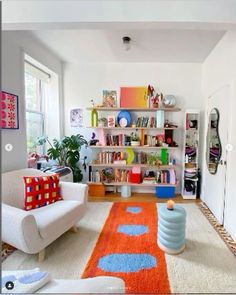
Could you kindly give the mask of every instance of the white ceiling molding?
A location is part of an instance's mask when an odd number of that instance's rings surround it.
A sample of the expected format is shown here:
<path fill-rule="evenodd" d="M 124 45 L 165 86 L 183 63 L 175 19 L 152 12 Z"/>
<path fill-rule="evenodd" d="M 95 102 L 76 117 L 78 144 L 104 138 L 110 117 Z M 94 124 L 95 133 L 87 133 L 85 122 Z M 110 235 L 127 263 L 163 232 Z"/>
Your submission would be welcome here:
<path fill-rule="evenodd" d="M 103 29 L 109 25 L 109 28 L 122 28 L 125 24 L 127 29 L 138 29 L 140 26 L 146 29 L 157 29 L 157 27 L 163 29 L 190 29 L 232 29 L 236 28 L 236 0 L 136 0 L 61 0 L 57 1 L 49 0 L 33 1 L 17 0 L 10 1 L 6 0 L 2 2 L 2 26 L 3 30 L 63 29 L 96 28 Z"/>

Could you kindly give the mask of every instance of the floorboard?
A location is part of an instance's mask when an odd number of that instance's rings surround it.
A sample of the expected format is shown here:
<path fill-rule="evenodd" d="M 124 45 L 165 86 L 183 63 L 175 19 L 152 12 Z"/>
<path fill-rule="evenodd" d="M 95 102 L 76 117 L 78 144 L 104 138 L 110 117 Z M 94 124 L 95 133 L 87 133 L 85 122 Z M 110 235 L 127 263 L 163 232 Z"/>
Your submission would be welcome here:
<path fill-rule="evenodd" d="M 163 199 L 165 198 L 158 198 L 152 193 L 132 193 L 132 197 L 126 198 L 121 197 L 120 193 L 107 192 L 105 196 L 104 197 L 90 196 L 88 197 L 89 202 L 147 202 L 152 202 L 165 203 L 169 198 Z M 194 200 L 184 200 L 180 194 L 177 194 L 175 198 L 170 198 L 172 199 L 177 203 L 198 203 L 202 200 L 198 199 Z"/>

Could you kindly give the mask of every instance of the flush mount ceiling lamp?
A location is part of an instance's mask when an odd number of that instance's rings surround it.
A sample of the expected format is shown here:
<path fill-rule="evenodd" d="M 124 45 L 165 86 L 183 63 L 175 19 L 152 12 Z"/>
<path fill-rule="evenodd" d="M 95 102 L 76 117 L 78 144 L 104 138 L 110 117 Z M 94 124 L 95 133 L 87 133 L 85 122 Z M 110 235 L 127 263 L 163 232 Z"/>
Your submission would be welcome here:
<path fill-rule="evenodd" d="M 122 38 L 123 42 L 124 48 L 126 51 L 130 50 L 131 46 L 131 38 L 127 36 L 125 36 Z"/>

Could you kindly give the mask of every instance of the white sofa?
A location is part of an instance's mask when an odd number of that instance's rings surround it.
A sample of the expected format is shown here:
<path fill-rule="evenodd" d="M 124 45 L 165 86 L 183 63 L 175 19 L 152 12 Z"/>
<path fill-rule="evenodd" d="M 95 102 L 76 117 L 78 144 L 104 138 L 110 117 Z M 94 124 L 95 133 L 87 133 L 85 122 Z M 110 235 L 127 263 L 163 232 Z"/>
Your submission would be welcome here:
<path fill-rule="evenodd" d="M 107 276 L 102 276 L 91 278 L 73 280 L 57 279 L 50 279 L 50 275 L 48 281 L 42 284 L 42 287 L 39 286 L 33 289 L 37 290 L 32 292 L 32 289 L 26 286 L 23 292 L 18 289 L 16 283 L 14 282 L 15 286 L 10 293 L 41 293 L 45 294 L 52 293 L 56 294 L 65 293 L 69 294 L 74 293 L 105 293 L 125 293 L 125 284 L 123 280 L 119 278 Z M 10 275 L 19 276 L 25 270 L 17 270 L 13 271 L 2 271 L 2 278 Z M 4 290 L 4 286 L 2 286 L 2 294 L 7 293 Z"/>
<path fill-rule="evenodd" d="M 75 183 L 61 182 L 61 193 L 63 200 L 54 203 L 47 206 L 27 211 L 23 210 L 24 198 L 24 189 L 23 176 L 34 176 L 49 175 L 38 170 L 28 168 L 5 173 L 2 174 L 2 240 L 5 242 L 26 253 L 32 254 L 39 253 L 39 260 L 42 261 L 44 259 L 45 251 L 44 249 L 51 243 L 64 233 L 71 228 L 75 229 L 74 225 L 82 218 L 86 210 L 87 194 L 87 185 Z"/>
<path fill-rule="evenodd" d="M 105 293 L 110 293 L 114 294 L 119 293 L 125 293 L 125 284 L 122 279 L 115 277 L 101 276 L 99 277 L 91 278 L 75 280 L 52 280 L 44 286 L 35 293 L 42 293 L 46 294 L 51 293 L 57 294 L 64 293 L 100 293 L 104 294 Z"/>

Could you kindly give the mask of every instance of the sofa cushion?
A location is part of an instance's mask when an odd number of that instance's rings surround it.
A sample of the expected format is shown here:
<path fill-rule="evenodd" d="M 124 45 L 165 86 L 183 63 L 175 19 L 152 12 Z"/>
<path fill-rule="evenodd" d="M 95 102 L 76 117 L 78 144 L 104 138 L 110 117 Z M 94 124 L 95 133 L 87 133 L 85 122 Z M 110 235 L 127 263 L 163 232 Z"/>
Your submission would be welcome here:
<path fill-rule="evenodd" d="M 61 232 L 62 233 L 66 231 L 76 223 L 80 218 L 84 210 L 84 206 L 81 202 L 72 200 L 68 201 L 61 200 L 55 203 L 49 205 L 45 207 L 38 208 L 31 211 L 31 214 L 35 217 L 41 237 L 45 239 L 55 235 L 55 233 Z"/>
<path fill-rule="evenodd" d="M 59 175 L 55 174 L 56 175 L 46 176 L 27 176 L 23 177 L 24 182 L 25 184 L 24 207 L 25 210 L 30 210 L 41 207 L 46 206 L 57 201 L 61 199 L 60 194 L 59 179 Z"/>
<path fill-rule="evenodd" d="M 2 174 L 2 201 L 7 205 L 22 209 L 24 208 L 24 183 L 22 177 L 25 176 L 40 176 L 47 175 L 47 174 L 41 171 L 36 169 L 27 168 L 25 169 L 16 170 L 8 172 Z"/>

